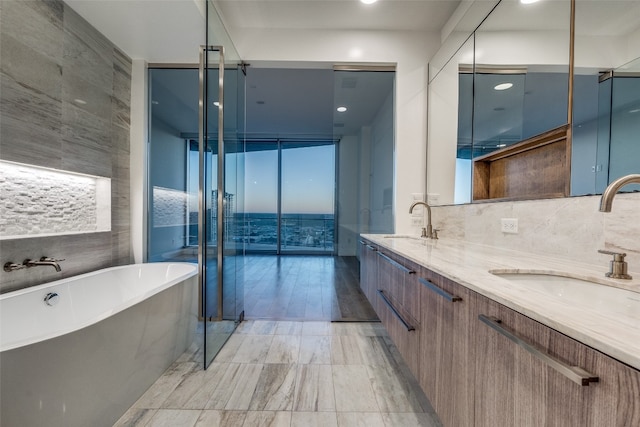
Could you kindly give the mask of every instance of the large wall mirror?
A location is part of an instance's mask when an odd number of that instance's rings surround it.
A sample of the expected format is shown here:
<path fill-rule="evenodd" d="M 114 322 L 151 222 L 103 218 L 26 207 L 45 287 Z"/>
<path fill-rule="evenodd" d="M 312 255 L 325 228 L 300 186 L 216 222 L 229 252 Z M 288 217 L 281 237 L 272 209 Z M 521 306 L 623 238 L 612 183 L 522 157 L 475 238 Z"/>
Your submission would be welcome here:
<path fill-rule="evenodd" d="M 430 73 L 429 98 L 427 179 L 428 199 L 434 205 L 467 203 L 474 201 L 527 199 L 601 193 L 608 182 L 622 175 L 640 171 L 640 61 L 640 21 L 634 18 L 640 15 L 640 0 L 624 1 L 575 1 L 574 79 L 570 82 L 571 22 L 571 0 L 546 0 L 524 3 L 519 0 L 502 0 L 465 40 L 457 40 L 458 49 L 446 48 L 450 54 L 447 61 L 435 55 L 435 73 Z M 451 33 L 463 34 L 465 29 Z"/>

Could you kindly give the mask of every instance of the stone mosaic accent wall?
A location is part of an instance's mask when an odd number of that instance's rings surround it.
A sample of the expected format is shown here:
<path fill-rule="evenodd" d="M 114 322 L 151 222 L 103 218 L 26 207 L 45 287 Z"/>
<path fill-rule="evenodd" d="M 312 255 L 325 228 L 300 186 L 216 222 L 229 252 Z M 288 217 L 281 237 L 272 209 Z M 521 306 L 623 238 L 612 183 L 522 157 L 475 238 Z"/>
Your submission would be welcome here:
<path fill-rule="evenodd" d="M 67 259 L 62 264 L 62 272 L 56 273 L 54 269 L 34 268 L 7 273 L 0 270 L 0 292 L 26 287 L 110 266 L 130 263 L 129 154 L 131 76 L 131 60 L 113 44 L 61 0 L 0 0 L 0 47 L 2 54 L 0 66 L 0 158 L 4 160 L 111 178 L 111 231 L 67 236 L 1 240 L 1 263 L 45 256 Z"/>
<path fill-rule="evenodd" d="M 108 179 L 65 173 L 12 163 L 0 162 L 0 239 L 43 235 L 106 231 L 110 231 L 110 222 L 99 221 L 99 216 L 105 215 L 104 209 L 111 209 L 108 203 L 103 206 L 99 205 L 98 188 L 106 188 L 108 192 L 110 185 L 97 185 L 101 181 L 109 181 Z"/>
<path fill-rule="evenodd" d="M 186 224 L 186 215 L 188 196 L 187 192 L 160 187 L 153 187 L 153 208 L 152 227 L 159 227 L 181 226 Z"/>

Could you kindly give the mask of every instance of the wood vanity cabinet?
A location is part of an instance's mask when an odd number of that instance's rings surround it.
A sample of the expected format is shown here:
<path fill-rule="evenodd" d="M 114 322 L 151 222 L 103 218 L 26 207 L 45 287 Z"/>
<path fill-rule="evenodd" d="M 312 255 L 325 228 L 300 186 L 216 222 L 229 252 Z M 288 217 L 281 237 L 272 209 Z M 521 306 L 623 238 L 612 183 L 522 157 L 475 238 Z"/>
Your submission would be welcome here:
<path fill-rule="evenodd" d="M 361 261 L 363 288 L 391 338 L 432 404 L 444 426 L 536 427 L 540 426 L 577 427 L 604 427 L 617 426 L 640 427 L 640 372 L 596 350 L 536 321 L 381 247 L 375 252 L 362 245 Z"/>
<path fill-rule="evenodd" d="M 380 319 L 386 330 L 413 374 L 418 377 L 420 356 L 419 352 L 420 308 L 420 286 L 418 280 L 421 267 L 407 260 L 392 253 L 379 249 L 377 267 L 377 282 L 376 299 L 373 304 Z"/>
<path fill-rule="evenodd" d="M 473 342 L 468 326 L 473 322 L 473 307 L 475 294 L 466 288 L 425 268 L 419 280 L 421 285 L 420 294 L 422 317 L 420 333 L 420 365 L 419 382 L 441 420 L 444 426 L 468 426 L 473 419 L 474 391 L 473 386 L 475 362 Z"/>
<path fill-rule="evenodd" d="M 484 320 L 477 317 L 471 329 L 475 342 L 476 367 L 475 372 L 475 406 L 473 426 L 548 426 L 577 427 L 640 426 L 640 372 L 554 330 L 485 297 L 477 294 L 476 311 Z M 552 367 L 555 362 L 569 367 L 576 366 L 586 371 L 582 376 L 587 377 L 591 374 L 598 378 L 597 382 L 584 381 L 586 385 L 578 384 L 567 377 L 569 371 L 561 367 L 562 373 Z M 537 350 L 550 357 L 553 361 L 543 361 L 532 355 Z M 515 337 L 516 342 L 506 336 Z"/>

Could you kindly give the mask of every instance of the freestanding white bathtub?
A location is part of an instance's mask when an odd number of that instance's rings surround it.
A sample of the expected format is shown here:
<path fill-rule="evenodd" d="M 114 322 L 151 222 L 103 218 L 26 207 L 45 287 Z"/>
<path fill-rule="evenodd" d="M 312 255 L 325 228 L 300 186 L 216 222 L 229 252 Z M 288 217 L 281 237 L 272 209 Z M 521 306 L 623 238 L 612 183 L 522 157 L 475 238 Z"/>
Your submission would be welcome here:
<path fill-rule="evenodd" d="M 0 295 L 0 425 L 4 427 L 53 426 L 111 426 L 184 351 L 192 343 L 197 323 L 197 265 L 188 263 L 151 263 L 110 268 Z"/>

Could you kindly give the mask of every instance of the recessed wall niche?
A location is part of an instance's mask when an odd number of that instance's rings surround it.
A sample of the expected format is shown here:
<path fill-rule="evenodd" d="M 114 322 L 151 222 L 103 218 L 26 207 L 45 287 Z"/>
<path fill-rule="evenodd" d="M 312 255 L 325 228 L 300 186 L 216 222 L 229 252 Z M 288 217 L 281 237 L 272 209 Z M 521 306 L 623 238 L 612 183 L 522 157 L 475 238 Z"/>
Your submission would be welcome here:
<path fill-rule="evenodd" d="M 0 160 L 0 240 L 111 231 L 111 179 Z"/>

